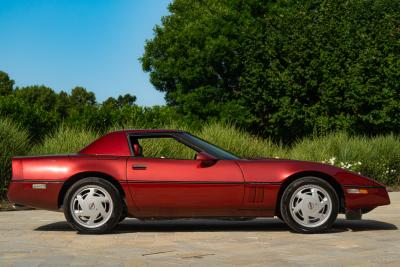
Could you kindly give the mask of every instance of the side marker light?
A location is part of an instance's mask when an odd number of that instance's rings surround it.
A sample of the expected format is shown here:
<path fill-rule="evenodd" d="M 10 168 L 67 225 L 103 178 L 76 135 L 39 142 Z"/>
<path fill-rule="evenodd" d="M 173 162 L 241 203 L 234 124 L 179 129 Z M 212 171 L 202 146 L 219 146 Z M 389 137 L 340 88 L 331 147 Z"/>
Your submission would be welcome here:
<path fill-rule="evenodd" d="M 359 188 L 349 188 L 348 190 L 347 188 L 347 193 L 352 194 L 368 194 L 368 190 L 367 189 Z"/>
<path fill-rule="evenodd" d="M 46 184 L 32 184 L 32 189 L 46 189 L 47 188 Z"/>

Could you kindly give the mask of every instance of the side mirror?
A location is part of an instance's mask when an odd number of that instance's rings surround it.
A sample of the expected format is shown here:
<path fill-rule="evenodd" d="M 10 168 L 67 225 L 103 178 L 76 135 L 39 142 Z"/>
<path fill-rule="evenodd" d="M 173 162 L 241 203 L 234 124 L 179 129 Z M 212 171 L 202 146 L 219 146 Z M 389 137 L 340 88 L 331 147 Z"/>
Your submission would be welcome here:
<path fill-rule="evenodd" d="M 203 152 L 198 152 L 196 155 L 196 160 L 200 161 L 199 167 L 209 167 L 215 164 L 217 160 L 216 158 L 212 156 L 207 153 Z"/>

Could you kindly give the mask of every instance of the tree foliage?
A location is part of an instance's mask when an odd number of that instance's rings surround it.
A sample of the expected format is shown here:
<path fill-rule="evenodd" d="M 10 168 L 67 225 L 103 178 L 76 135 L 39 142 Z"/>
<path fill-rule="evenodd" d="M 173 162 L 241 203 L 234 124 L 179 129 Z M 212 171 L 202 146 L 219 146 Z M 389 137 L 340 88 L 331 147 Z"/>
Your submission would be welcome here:
<path fill-rule="evenodd" d="M 18 87 L 14 88 L 14 81 L 10 79 L 6 73 L 0 71 L 0 85 L 2 94 L 0 94 L 0 119 L 5 118 L 13 121 L 27 129 L 33 142 L 41 142 L 47 135 L 51 134 L 63 124 L 66 128 L 93 130 L 100 134 L 110 129 L 110 127 L 121 128 L 127 125 L 134 127 L 145 127 L 149 128 L 160 127 L 163 125 L 179 119 L 173 107 L 141 107 L 135 104 L 136 96 L 128 94 L 121 95 L 116 98 L 111 97 L 102 103 L 97 103 L 95 94 L 82 87 L 76 87 L 72 89 L 70 94 L 63 91 L 57 93 L 52 89 L 43 85 L 37 86 Z"/>
<path fill-rule="evenodd" d="M 0 71 L 0 96 L 7 95 L 11 93 L 13 89 L 14 83 L 14 81 L 10 79 L 8 74 L 2 71 Z"/>
<path fill-rule="evenodd" d="M 73 88 L 71 92 L 70 101 L 71 105 L 79 107 L 80 106 L 82 107 L 87 105 L 91 106 L 95 105 L 96 101 L 96 98 L 94 93 L 92 92 L 88 92 L 85 88 L 81 87 L 78 86 L 78 87 Z"/>
<path fill-rule="evenodd" d="M 112 97 L 110 97 L 102 104 L 107 105 L 113 107 L 122 107 L 126 105 L 131 106 L 132 106 L 135 104 L 136 100 L 136 96 L 135 96 L 128 94 L 124 94 L 126 95 L 121 95 L 116 99 Z"/>
<path fill-rule="evenodd" d="M 356 133 L 374 134 L 400 131 L 400 86 L 398 82 L 400 77 L 400 6 L 398 1 L 384 0 L 334 0 L 275 1 L 209 0 L 175 0 L 169 7 L 170 15 L 163 18 L 161 26 L 155 26 L 153 39 L 147 41 L 142 61 L 143 70 L 150 72 L 151 81 L 157 89 L 166 93 L 167 103 L 188 117 L 205 120 L 214 118 L 231 121 L 259 134 L 289 141 L 316 131 L 322 133 L 334 130 L 345 130 Z"/>

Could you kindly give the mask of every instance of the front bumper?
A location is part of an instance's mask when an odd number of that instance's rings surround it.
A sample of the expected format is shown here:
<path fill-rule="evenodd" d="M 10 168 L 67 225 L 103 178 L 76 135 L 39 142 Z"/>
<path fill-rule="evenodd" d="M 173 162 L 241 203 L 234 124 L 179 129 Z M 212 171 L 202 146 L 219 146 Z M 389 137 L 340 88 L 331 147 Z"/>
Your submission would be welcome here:
<path fill-rule="evenodd" d="M 368 209 L 372 209 L 378 206 L 389 205 L 390 203 L 390 199 L 387 191 L 385 187 L 379 186 L 359 186 L 345 185 L 344 190 L 345 202 L 346 210 Z M 366 190 L 367 193 L 357 194 L 359 193 L 348 193 L 353 191 L 348 189 L 359 189 Z"/>

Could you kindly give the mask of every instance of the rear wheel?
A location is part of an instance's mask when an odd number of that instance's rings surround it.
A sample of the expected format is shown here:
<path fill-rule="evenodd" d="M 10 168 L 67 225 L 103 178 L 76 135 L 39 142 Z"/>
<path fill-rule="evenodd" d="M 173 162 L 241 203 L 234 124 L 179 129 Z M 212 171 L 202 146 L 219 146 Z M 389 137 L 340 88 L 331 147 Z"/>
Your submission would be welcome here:
<path fill-rule="evenodd" d="M 66 194 L 64 200 L 64 211 L 65 217 L 72 227 L 80 233 L 93 234 L 100 234 L 108 232 L 114 228 L 121 218 L 123 208 L 118 190 L 109 182 L 100 178 L 91 177 L 83 179 L 73 184 Z"/>
<path fill-rule="evenodd" d="M 323 231 L 330 228 L 336 219 L 337 217 L 339 206 L 339 200 L 336 192 L 329 183 L 319 178 L 313 177 L 305 177 L 294 181 L 286 188 L 282 196 L 280 205 L 281 209 L 281 215 L 283 219 L 292 230 L 302 233 L 314 233 Z"/>

